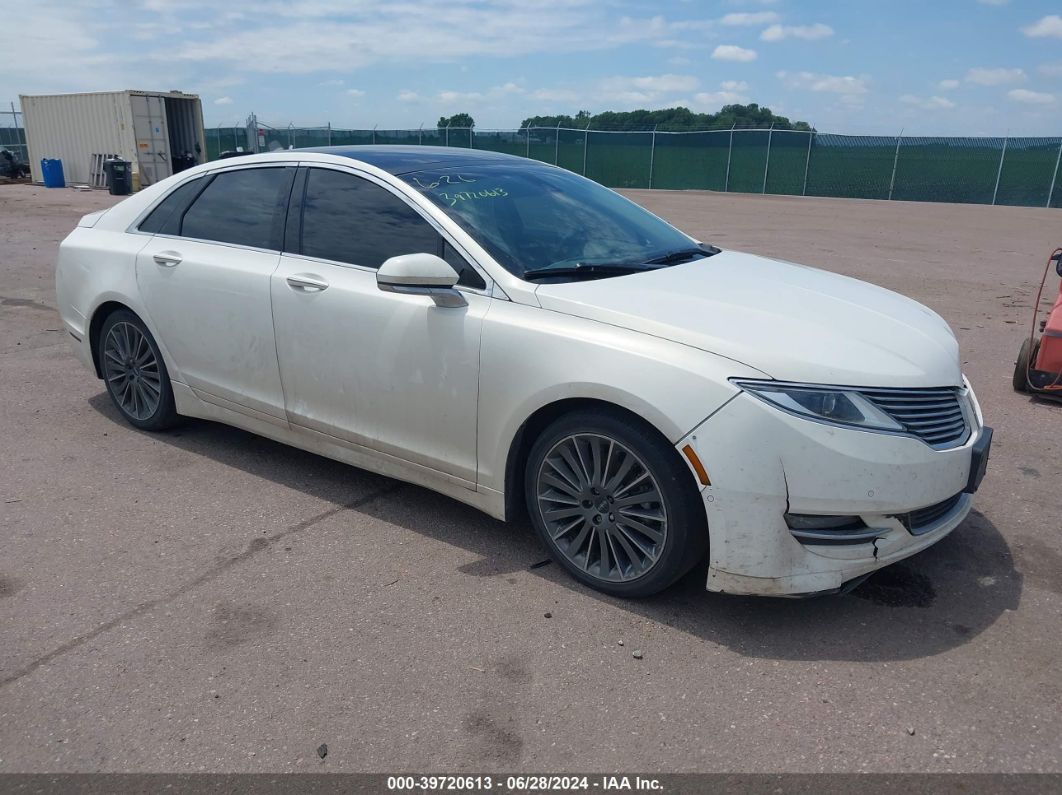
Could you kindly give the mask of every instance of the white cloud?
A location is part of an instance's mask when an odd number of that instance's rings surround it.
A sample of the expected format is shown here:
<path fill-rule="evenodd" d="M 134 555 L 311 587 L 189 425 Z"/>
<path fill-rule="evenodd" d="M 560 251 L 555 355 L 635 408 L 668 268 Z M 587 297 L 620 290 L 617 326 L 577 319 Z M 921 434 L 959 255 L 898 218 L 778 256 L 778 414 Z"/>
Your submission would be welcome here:
<path fill-rule="evenodd" d="M 720 86 L 724 91 L 740 92 L 747 91 L 750 85 L 745 81 L 737 81 L 729 80 L 721 83 Z"/>
<path fill-rule="evenodd" d="M 421 99 L 420 95 L 416 92 L 409 90 L 402 90 L 396 97 L 398 101 L 405 103 L 415 103 L 420 101 Z"/>
<path fill-rule="evenodd" d="M 1022 103 L 1040 105 L 1051 105 L 1055 103 L 1055 97 L 1051 94 L 1023 89 L 1013 89 L 1008 92 L 1008 97 L 1012 100 Z"/>
<path fill-rule="evenodd" d="M 1025 77 L 1024 71 L 1020 68 L 987 68 L 978 67 L 969 69 L 966 75 L 967 82 L 985 86 L 996 86 L 1023 81 Z"/>
<path fill-rule="evenodd" d="M 792 88 L 854 96 L 864 94 L 868 91 L 868 78 L 864 77 L 826 75 L 804 71 L 795 73 L 780 71 L 775 75 L 784 82 L 788 87 Z"/>
<path fill-rule="evenodd" d="M 214 100 L 212 104 L 219 106 L 229 105 L 233 104 L 233 100 L 228 96 L 223 96 Z"/>
<path fill-rule="evenodd" d="M 1025 35 L 1031 37 L 1047 37 L 1062 38 L 1062 16 L 1056 15 L 1043 16 L 1038 22 L 1022 29 Z"/>
<path fill-rule="evenodd" d="M 681 92 L 695 89 L 699 85 L 696 77 L 689 75 L 663 74 L 665 75 L 624 78 L 611 78 L 610 80 L 639 89 L 657 92 Z"/>
<path fill-rule="evenodd" d="M 606 78 L 600 81 L 594 95 L 599 99 L 626 105 L 647 104 L 661 104 L 664 99 L 678 94 L 696 90 L 699 85 L 698 79 L 690 75 L 665 74 L 654 76 L 618 76 Z"/>
<path fill-rule="evenodd" d="M 951 109 L 957 106 L 954 102 L 946 98 L 938 96 L 934 96 L 927 98 L 907 94 L 900 97 L 901 102 L 915 106 L 924 110 L 940 110 Z"/>
<path fill-rule="evenodd" d="M 543 102 L 568 103 L 575 103 L 581 101 L 582 97 L 578 92 L 570 89 L 561 89 L 542 88 L 531 91 L 529 95 L 532 99 Z"/>
<path fill-rule="evenodd" d="M 1038 68 L 1039 73 L 1047 77 L 1062 77 L 1062 62 L 1057 62 L 1053 63 L 1047 63 L 1041 64 Z"/>
<path fill-rule="evenodd" d="M 720 19 L 721 24 L 729 26 L 747 26 L 776 23 L 779 19 L 779 15 L 775 12 L 771 11 L 766 11 L 762 12 L 739 12 L 727 14 Z"/>
<path fill-rule="evenodd" d="M 734 45 L 718 45 L 712 53 L 711 57 L 716 60 L 739 62 L 749 62 L 757 59 L 757 53 L 753 50 Z"/>
<path fill-rule="evenodd" d="M 345 81 L 341 79 L 330 79 L 322 81 L 317 84 L 322 87 L 338 87 L 344 85 Z"/>
<path fill-rule="evenodd" d="M 946 79 L 938 82 L 937 86 L 941 90 L 949 91 L 956 89 L 960 86 L 960 81 L 955 79 Z"/>
<path fill-rule="evenodd" d="M 347 89 L 345 93 L 349 96 L 353 98 L 359 98 L 365 96 L 366 92 L 362 90 L 354 88 L 349 88 L 351 89 Z"/>
<path fill-rule="evenodd" d="M 792 26 L 772 25 L 764 30 L 760 36 L 760 40 L 771 42 L 779 41 L 789 38 L 794 38 L 806 40 L 818 40 L 832 36 L 835 32 L 831 27 L 822 23 L 816 23 L 812 25 Z"/>

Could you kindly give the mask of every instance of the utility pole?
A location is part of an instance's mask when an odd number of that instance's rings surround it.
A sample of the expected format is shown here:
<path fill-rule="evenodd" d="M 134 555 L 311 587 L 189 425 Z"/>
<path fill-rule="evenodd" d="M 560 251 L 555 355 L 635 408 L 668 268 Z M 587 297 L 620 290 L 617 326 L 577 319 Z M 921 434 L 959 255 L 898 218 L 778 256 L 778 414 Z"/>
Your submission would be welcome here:
<path fill-rule="evenodd" d="M 774 122 L 773 121 L 769 130 L 765 167 L 761 194 L 765 194 L 766 190 L 769 167 Z"/>
<path fill-rule="evenodd" d="M 892 200 L 894 191 L 895 179 L 897 171 L 898 160 L 898 156 L 902 140 L 903 127 L 897 137 L 894 156 L 894 160 L 890 182 L 888 200 Z"/>
<path fill-rule="evenodd" d="M 724 188 L 724 192 L 728 192 L 729 188 L 729 180 L 733 145 L 734 129 L 736 126 L 736 120 L 731 129 L 729 137 L 729 142 L 728 155 Z"/>
<path fill-rule="evenodd" d="M 803 183 L 802 196 L 806 196 L 806 191 L 809 171 L 811 151 L 812 149 L 812 144 L 815 133 L 814 131 L 809 131 L 808 136 L 808 144 L 804 177 Z"/>
<path fill-rule="evenodd" d="M 1009 129 L 1005 138 L 997 171 L 997 175 L 992 200 L 992 205 L 996 205 L 997 196 L 1002 173 L 1004 160 L 1009 141 Z"/>
<path fill-rule="evenodd" d="M 655 143 L 658 124 L 655 124 L 652 132 L 651 145 L 651 149 L 649 169 L 648 188 L 652 189 L 654 165 L 655 161 Z"/>

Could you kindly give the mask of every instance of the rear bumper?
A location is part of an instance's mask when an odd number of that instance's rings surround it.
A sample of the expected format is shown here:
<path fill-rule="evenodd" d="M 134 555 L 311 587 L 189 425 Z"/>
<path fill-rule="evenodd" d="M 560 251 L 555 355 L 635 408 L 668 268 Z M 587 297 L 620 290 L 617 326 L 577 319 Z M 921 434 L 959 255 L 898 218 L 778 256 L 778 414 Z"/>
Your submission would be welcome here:
<path fill-rule="evenodd" d="M 778 411 L 745 394 L 738 396 L 677 445 L 692 444 L 712 480 L 702 493 L 710 534 L 708 589 L 726 593 L 792 596 L 838 591 L 855 579 L 926 549 L 959 527 L 972 508 L 972 495 L 968 493 L 974 447 L 986 434 L 977 409 L 971 437 L 961 447 L 938 451 L 914 438 L 840 428 L 809 421 Z M 868 539 L 854 543 L 826 543 L 797 539 L 786 520 L 786 514 L 857 516 L 873 532 Z"/>

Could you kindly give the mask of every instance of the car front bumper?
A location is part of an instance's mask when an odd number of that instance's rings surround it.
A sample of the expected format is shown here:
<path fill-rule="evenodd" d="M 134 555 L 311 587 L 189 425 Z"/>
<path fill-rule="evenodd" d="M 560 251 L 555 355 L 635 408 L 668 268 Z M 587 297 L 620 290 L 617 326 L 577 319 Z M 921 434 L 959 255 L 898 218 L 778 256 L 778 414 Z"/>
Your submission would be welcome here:
<path fill-rule="evenodd" d="M 776 409 L 745 393 L 738 395 L 677 444 L 680 449 L 691 444 L 712 482 L 701 491 L 710 535 L 708 589 L 726 593 L 789 596 L 834 592 L 878 569 L 912 555 L 936 543 L 963 522 L 973 506 L 969 490 L 975 445 L 988 439 L 974 396 L 969 390 L 971 436 L 962 446 L 940 451 L 913 437 L 844 428 L 807 420 Z M 791 533 L 785 514 L 858 516 L 875 537 L 858 543 L 802 543 Z M 909 513 L 930 508 L 912 532 Z"/>

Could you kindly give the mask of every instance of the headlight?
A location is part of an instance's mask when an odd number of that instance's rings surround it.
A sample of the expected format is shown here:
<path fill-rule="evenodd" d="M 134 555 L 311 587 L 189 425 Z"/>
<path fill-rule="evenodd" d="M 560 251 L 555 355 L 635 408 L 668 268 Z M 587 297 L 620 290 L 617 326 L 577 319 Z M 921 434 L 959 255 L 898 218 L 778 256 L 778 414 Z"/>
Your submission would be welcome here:
<path fill-rule="evenodd" d="M 778 408 L 797 415 L 832 424 L 887 431 L 903 431 L 904 427 L 857 392 L 840 389 L 836 387 L 808 385 L 763 381 L 733 380 L 735 384 L 754 396 Z"/>

